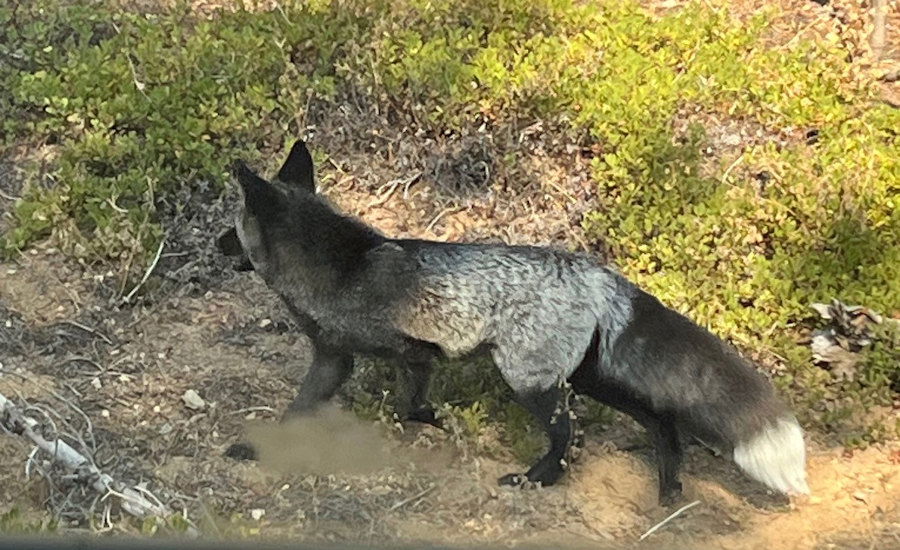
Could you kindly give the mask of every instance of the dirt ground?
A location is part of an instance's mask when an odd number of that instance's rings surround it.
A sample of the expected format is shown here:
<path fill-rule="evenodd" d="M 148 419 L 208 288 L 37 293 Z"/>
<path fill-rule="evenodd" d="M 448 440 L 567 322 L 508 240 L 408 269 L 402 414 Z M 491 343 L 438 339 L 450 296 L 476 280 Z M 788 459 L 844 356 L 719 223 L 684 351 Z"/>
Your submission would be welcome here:
<path fill-rule="evenodd" d="M 485 457 L 463 458 L 445 433 L 427 426 L 409 426 L 405 434 L 390 434 L 339 409 L 329 411 L 318 426 L 276 427 L 273 421 L 286 404 L 310 358 L 306 341 L 291 330 L 291 320 L 254 275 L 226 273 L 204 290 L 175 292 L 144 306 L 114 312 L 98 296 L 99 277 L 86 278 L 52 251 L 41 251 L 0 267 L 0 324 L 5 330 L 0 392 L 42 410 L 55 409 L 75 427 L 78 420 L 67 403 L 74 403 L 92 420 L 90 447 L 98 463 L 131 483 L 144 482 L 158 497 L 182 509 L 210 536 L 235 536 L 257 533 L 264 537 L 364 542 L 425 541 L 460 544 L 485 543 L 617 548 L 635 545 L 639 536 L 673 511 L 655 505 L 655 471 L 639 430 L 626 418 L 609 428 L 591 430 L 584 453 L 561 486 L 531 491 L 500 489 L 494 479 L 523 465 Z M 900 446 L 888 445 L 851 453 L 816 442 L 819 434 L 812 434 L 809 474 L 813 497 L 792 503 L 769 494 L 737 472 L 731 464 L 693 447 L 684 469 L 685 503 L 700 501 L 636 547 L 733 548 L 900 548 Z M 39 476 L 23 479 L 29 448 L 14 436 L 2 436 L 0 502 L 38 510 L 48 506 L 76 518 L 79 502 L 60 503 Z M 262 464 L 239 464 L 221 456 L 227 445 L 239 439 L 246 427 L 263 450 Z M 185 390 L 196 390 L 204 405 L 191 410 L 183 399 Z"/>
<path fill-rule="evenodd" d="M 283 307 L 254 274 L 236 273 L 214 250 L 213 239 L 225 226 L 232 197 L 219 198 L 202 185 L 190 185 L 173 203 L 157 205 L 168 234 L 158 264 L 130 303 L 122 300 L 137 283 L 103 267 L 76 263 L 45 242 L 16 260 L 0 264 L 0 391 L 92 453 L 99 466 L 132 484 L 141 484 L 195 522 L 207 537 L 239 536 L 364 542 L 427 541 L 465 545 L 510 544 L 581 548 L 900 549 L 900 443 L 851 452 L 834 445 L 825 434 L 809 433 L 811 498 L 791 502 L 770 494 L 741 475 L 732 465 L 700 448 L 690 448 L 684 470 L 685 504 L 700 501 L 641 542 L 640 536 L 675 510 L 656 506 L 656 473 L 641 430 L 627 418 L 589 431 L 585 450 L 561 485 L 534 491 L 500 489 L 495 478 L 524 466 L 503 457 L 464 454 L 446 433 L 428 426 L 407 426 L 403 433 L 359 420 L 344 409 L 330 410 L 318 426 L 274 426 L 310 363 L 310 349 Z M 553 136 L 565 134 L 538 121 L 522 121 L 503 131 L 423 137 L 412 120 L 391 118 L 373 106 L 355 106 L 310 114 L 309 143 L 331 157 L 319 174 L 321 189 L 342 208 L 391 235 L 451 240 L 499 239 L 509 243 L 558 244 L 607 256 L 605 248 L 586 241 L 579 224 L 594 191 L 589 169 L 592 152 Z M 31 448 L 13 435 L 0 435 L 0 511 L 16 506 L 34 517 L 53 509 L 70 529 L 117 532 L 127 527 L 79 487 L 52 486 L 35 472 L 48 466 L 28 459 Z M 717 121 L 710 128 L 717 163 L 738 153 L 739 145 L 716 135 L 738 135 L 740 139 L 791 140 L 778 129 L 750 128 L 745 121 Z M 0 163 L 0 211 L 22 190 L 16 157 L 39 154 L 52 159 L 52 150 L 12 151 Z M 249 432 L 263 448 L 262 463 L 239 463 L 222 457 L 223 450 Z M 497 160 L 510 150 L 521 154 L 513 166 Z M 802 8 L 819 18 L 824 8 Z M 93 509 L 94 525 L 80 521 Z M 184 399 L 191 389 L 200 399 Z"/>

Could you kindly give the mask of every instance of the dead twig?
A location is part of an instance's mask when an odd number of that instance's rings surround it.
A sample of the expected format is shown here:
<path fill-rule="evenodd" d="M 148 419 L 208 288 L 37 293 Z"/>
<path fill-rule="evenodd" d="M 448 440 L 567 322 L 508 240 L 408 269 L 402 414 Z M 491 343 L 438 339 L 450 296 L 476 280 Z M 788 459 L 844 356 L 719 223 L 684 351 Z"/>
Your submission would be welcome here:
<path fill-rule="evenodd" d="M 166 242 L 165 237 L 161 241 L 154 258 L 149 267 L 148 267 L 139 283 L 123 298 L 122 303 L 129 303 L 131 299 L 146 282 L 149 278 L 159 261 Z"/>
<path fill-rule="evenodd" d="M 96 329 L 90 327 L 72 320 L 64 320 L 63 323 L 77 328 L 89 333 L 96 335 L 110 345 L 114 345 L 110 338 Z"/>
<path fill-rule="evenodd" d="M 433 228 L 440 219 L 446 215 L 460 212 L 466 209 L 464 206 L 462 207 L 453 207 L 447 208 L 443 210 L 432 219 L 423 232 L 427 233 L 433 229 Z"/>
<path fill-rule="evenodd" d="M 378 189 L 377 193 L 380 195 L 368 204 L 367 208 L 379 206 L 387 202 L 401 184 L 404 186 L 404 199 L 406 196 L 410 185 L 420 178 L 423 173 L 420 171 L 406 178 L 401 178 L 392 180 Z M 383 191 L 386 187 L 387 191 Z"/>
<path fill-rule="evenodd" d="M 433 484 L 424 490 L 412 496 L 397 502 L 388 509 L 388 512 L 392 512 L 414 501 L 421 499 L 436 488 L 436 485 Z"/>
<path fill-rule="evenodd" d="M 870 45 L 874 59 L 879 60 L 883 55 L 886 39 L 886 21 L 888 9 L 888 5 L 887 0 L 872 0 L 872 14 L 873 30 L 870 36 Z"/>
<path fill-rule="evenodd" d="M 900 69 L 896 69 L 886 73 L 879 78 L 884 82 L 891 83 L 900 80 Z"/>
<path fill-rule="evenodd" d="M 51 456 L 53 461 L 58 463 L 75 474 L 73 478 L 83 480 L 103 497 L 99 501 L 104 501 L 111 495 L 120 498 L 122 511 L 141 519 L 151 517 L 167 518 L 172 515 L 172 511 L 142 486 L 134 488 L 126 486 L 100 470 L 92 461 L 59 437 L 44 438 L 40 423 L 24 414 L 9 400 L 0 393 L 0 425 L 9 432 L 26 438 L 35 444 L 37 448 Z M 186 532 L 190 535 L 196 536 L 200 534 L 194 526 L 189 525 Z M 45 411 L 30 407 L 43 414 L 52 422 L 49 415 Z M 28 464 L 34 463 L 34 450 L 29 458 Z"/>
<path fill-rule="evenodd" d="M 639 538 L 639 541 L 642 541 L 672 520 L 687 510 L 701 503 L 699 500 L 682 507 L 652 527 Z"/>
<path fill-rule="evenodd" d="M 742 162 L 744 158 L 744 154 L 743 153 L 737 157 L 725 171 L 721 179 L 722 183 L 728 183 L 728 178 L 731 172 L 736 166 Z"/>
<path fill-rule="evenodd" d="M 275 411 L 272 407 L 266 406 L 253 406 L 227 412 L 227 415 L 235 415 L 254 412 L 265 412 L 274 413 Z"/>
<path fill-rule="evenodd" d="M 13 202 L 17 201 L 22 197 L 19 197 L 7 194 L 1 190 L 0 191 L 0 198 Z"/>

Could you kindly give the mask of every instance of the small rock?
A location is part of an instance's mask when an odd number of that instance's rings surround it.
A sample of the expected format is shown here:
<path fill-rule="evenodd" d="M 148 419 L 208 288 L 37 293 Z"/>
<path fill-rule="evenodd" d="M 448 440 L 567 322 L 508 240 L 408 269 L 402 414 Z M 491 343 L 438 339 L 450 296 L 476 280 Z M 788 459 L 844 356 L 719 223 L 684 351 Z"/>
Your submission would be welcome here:
<path fill-rule="evenodd" d="M 91 380 L 91 386 L 98 390 L 102 388 L 102 383 L 100 379 L 96 377 Z"/>
<path fill-rule="evenodd" d="M 741 139 L 740 135 L 736 134 L 728 134 L 722 137 L 722 142 L 729 146 L 736 146 L 741 143 Z"/>
<path fill-rule="evenodd" d="M 259 328 L 263 329 L 271 325 L 272 323 L 271 319 L 265 318 L 267 319 L 262 319 L 258 324 Z"/>
<path fill-rule="evenodd" d="M 192 389 L 187 389 L 182 396 L 182 399 L 186 407 L 193 410 L 202 410 L 206 405 L 205 401 L 202 399 L 196 391 Z"/>
<path fill-rule="evenodd" d="M 258 509 L 253 509 L 249 512 L 253 520 L 258 521 L 265 515 L 265 510 L 260 508 L 256 508 Z"/>
<path fill-rule="evenodd" d="M 101 412 L 101 416 L 104 418 L 108 418 L 110 417 L 110 413 L 108 410 L 104 409 Z"/>

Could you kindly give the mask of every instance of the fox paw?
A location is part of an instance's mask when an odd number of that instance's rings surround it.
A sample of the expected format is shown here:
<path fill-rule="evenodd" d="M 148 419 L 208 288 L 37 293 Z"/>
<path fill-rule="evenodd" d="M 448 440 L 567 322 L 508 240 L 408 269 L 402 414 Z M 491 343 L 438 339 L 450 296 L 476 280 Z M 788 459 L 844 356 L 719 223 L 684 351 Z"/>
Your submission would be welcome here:
<path fill-rule="evenodd" d="M 435 410 L 429 407 L 423 407 L 415 410 L 406 415 L 405 420 L 411 422 L 417 422 L 431 425 L 440 429 L 443 429 L 443 424 L 436 416 Z"/>
<path fill-rule="evenodd" d="M 498 478 L 498 485 L 502 486 L 517 487 L 523 489 L 533 489 L 541 487 L 541 482 L 533 482 L 529 480 L 526 474 L 515 473 L 511 473 Z"/>
<path fill-rule="evenodd" d="M 257 450 L 249 443 L 238 443 L 232 445 L 225 451 L 224 456 L 237 460 L 258 460 Z"/>
<path fill-rule="evenodd" d="M 661 490 L 659 496 L 659 504 L 663 507 L 669 507 L 679 502 L 682 497 L 682 485 L 680 481 L 673 481 L 666 487 Z"/>

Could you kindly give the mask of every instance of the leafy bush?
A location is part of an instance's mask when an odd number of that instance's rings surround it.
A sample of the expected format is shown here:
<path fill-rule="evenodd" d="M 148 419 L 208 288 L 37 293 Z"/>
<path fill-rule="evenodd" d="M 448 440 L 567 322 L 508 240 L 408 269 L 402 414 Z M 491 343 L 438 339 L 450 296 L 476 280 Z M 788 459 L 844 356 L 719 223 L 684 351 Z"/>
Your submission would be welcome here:
<path fill-rule="evenodd" d="M 20 248 L 52 231 L 55 237 L 89 259 L 125 259 L 153 252 L 162 235 L 153 218 L 157 198 L 197 179 L 221 183 L 232 152 L 278 147 L 298 133 L 310 95 L 328 97 L 335 92 L 334 70 L 341 49 L 361 23 L 353 13 L 319 13 L 301 10 L 290 21 L 281 14 L 223 13 L 218 19 L 192 21 L 187 7 L 162 16 L 122 13 L 98 2 L 61 2 L 1 9 L 8 33 L 4 43 L 47 44 L 45 36 L 57 37 L 56 43 L 20 54 L 28 70 L 2 75 L 13 95 L 6 142 L 15 138 L 59 143 L 60 150 L 54 185 L 48 189 L 34 185 L 15 209 L 16 225 L 2 243 L 8 251 Z"/>

